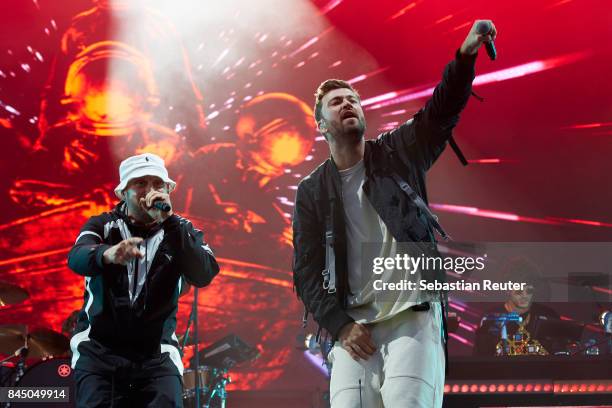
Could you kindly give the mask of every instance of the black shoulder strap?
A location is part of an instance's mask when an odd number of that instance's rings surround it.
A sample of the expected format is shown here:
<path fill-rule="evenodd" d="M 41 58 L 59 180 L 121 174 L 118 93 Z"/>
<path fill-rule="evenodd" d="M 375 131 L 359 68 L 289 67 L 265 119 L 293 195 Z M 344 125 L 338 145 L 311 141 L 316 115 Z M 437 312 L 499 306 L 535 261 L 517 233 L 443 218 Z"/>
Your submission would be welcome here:
<path fill-rule="evenodd" d="M 325 257 L 325 268 L 322 272 L 324 279 L 323 284 L 323 288 L 331 294 L 336 293 L 336 278 L 335 251 L 334 246 L 335 242 L 334 227 L 336 204 L 337 196 L 331 178 L 327 177 L 323 177 L 323 181 L 325 185 L 325 190 L 327 195 L 328 209 L 328 213 L 325 218 L 325 226 L 326 230 L 325 235 L 325 246 L 326 250 Z"/>
<path fill-rule="evenodd" d="M 402 174 L 409 174 L 407 167 L 397 157 L 393 151 L 389 146 L 385 145 L 391 164 L 391 175 L 393 179 L 423 213 L 429 222 L 442 237 L 442 238 L 449 241 L 450 237 L 445 231 L 439 223 L 438 218 L 429 208 L 425 202 L 414 190 L 404 178 L 399 175 Z M 402 172 L 401 173 L 397 171 L 398 169 Z"/>
<path fill-rule="evenodd" d="M 468 162 L 463 153 L 456 142 L 453 136 L 451 136 L 449 140 L 449 144 L 463 166 L 467 166 Z"/>

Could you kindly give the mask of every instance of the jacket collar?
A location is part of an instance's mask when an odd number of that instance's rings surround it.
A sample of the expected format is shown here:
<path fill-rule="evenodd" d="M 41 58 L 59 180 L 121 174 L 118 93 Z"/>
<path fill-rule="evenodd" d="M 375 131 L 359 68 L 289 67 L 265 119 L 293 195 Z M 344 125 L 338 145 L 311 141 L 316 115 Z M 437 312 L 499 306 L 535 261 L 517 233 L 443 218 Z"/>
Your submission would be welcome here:
<path fill-rule="evenodd" d="M 372 162 L 372 148 L 371 141 L 365 140 L 364 155 L 363 159 L 366 172 L 366 178 L 370 177 L 372 171 L 370 163 Z M 328 161 L 331 168 L 332 177 L 334 178 L 334 182 L 341 184 L 340 174 L 336 164 L 333 158 L 330 153 Z"/>
<path fill-rule="evenodd" d="M 132 223 L 130 219 L 127 215 L 127 210 L 126 205 L 124 201 L 121 201 L 113 208 L 112 213 L 117 217 L 123 220 L 128 227 L 132 235 L 144 238 L 145 239 L 157 233 L 162 228 L 162 224 L 157 224 L 150 226 L 145 226 L 139 225 Z"/>
<path fill-rule="evenodd" d="M 333 200 L 337 197 L 342 197 L 342 187 L 340 174 L 336 164 L 333 158 L 330 153 L 329 159 L 327 161 L 328 165 L 324 169 L 324 188 L 327 192 L 328 200 Z M 327 182 L 331 181 L 331 185 Z"/>

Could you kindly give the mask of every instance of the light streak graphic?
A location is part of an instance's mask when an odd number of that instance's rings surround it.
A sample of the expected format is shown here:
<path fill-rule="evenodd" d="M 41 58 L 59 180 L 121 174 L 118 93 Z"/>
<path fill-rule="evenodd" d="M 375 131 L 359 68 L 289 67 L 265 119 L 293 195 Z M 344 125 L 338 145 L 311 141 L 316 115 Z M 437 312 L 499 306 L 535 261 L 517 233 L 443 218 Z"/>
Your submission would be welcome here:
<path fill-rule="evenodd" d="M 312 38 L 307 41 L 301 46 L 299 47 L 288 56 L 293 57 L 318 42 L 321 38 L 329 33 L 334 30 L 334 27 L 329 27 L 329 28 L 325 30 L 320 34 L 317 36 L 312 37 Z"/>
<path fill-rule="evenodd" d="M 225 48 L 217 58 L 213 64 L 213 67 L 220 63 L 228 54 L 229 52 L 229 48 Z"/>
<path fill-rule="evenodd" d="M 364 98 L 361 102 L 362 107 L 366 107 L 372 104 L 379 102 L 388 100 L 396 97 L 400 94 L 397 92 L 387 92 L 387 93 L 373 97 L 365 99 Z"/>
<path fill-rule="evenodd" d="M 330 0 L 320 11 L 320 13 L 323 14 L 323 15 L 328 13 L 335 8 L 340 5 L 343 1 L 344 0 Z"/>
<path fill-rule="evenodd" d="M 515 160 L 508 159 L 494 158 L 487 158 L 485 159 L 467 159 L 468 163 L 473 164 L 492 164 L 511 163 L 516 163 L 519 161 Z"/>
<path fill-rule="evenodd" d="M 462 321 L 459 323 L 459 327 L 471 332 L 475 332 L 476 328 L 476 326 Z"/>
<path fill-rule="evenodd" d="M 387 113 L 381 114 L 381 117 L 385 117 L 399 115 L 406 115 L 408 110 L 402 109 L 399 110 L 394 111 Z"/>
<path fill-rule="evenodd" d="M 473 25 L 472 21 L 468 21 L 453 28 L 451 31 L 455 31 L 463 29 L 469 27 L 472 23 Z"/>
<path fill-rule="evenodd" d="M 574 53 L 544 60 L 535 61 L 496 71 L 476 76 L 473 82 L 474 87 L 492 83 L 500 82 L 525 76 L 551 69 L 586 58 L 589 54 L 585 52 L 583 53 Z M 435 87 L 431 86 L 419 91 L 405 90 L 400 90 L 387 93 L 369 98 L 362 101 L 362 106 L 367 107 L 368 110 L 374 110 L 393 105 L 404 103 L 418 99 L 431 96 Z"/>
<path fill-rule="evenodd" d="M 594 291 L 605 294 L 610 295 L 612 295 L 612 289 L 596 286 L 591 286 L 590 288 Z"/>
<path fill-rule="evenodd" d="M 455 333 L 448 333 L 448 336 L 460 342 L 461 343 L 470 347 L 473 347 L 474 345 L 472 342 L 461 336 Z"/>
<path fill-rule="evenodd" d="M 439 24 L 443 22 L 447 21 L 453 18 L 453 15 L 451 14 L 449 14 L 435 21 L 434 24 Z"/>
<path fill-rule="evenodd" d="M 468 160 L 468 163 L 473 164 L 498 164 L 502 162 L 501 159 L 497 158 L 493 158 L 491 159 L 472 159 Z"/>
<path fill-rule="evenodd" d="M 391 16 L 390 16 L 388 20 L 392 20 L 402 16 L 403 15 L 408 11 L 416 7 L 417 3 L 418 2 L 412 2 Z"/>
<path fill-rule="evenodd" d="M 547 217 L 543 218 L 524 216 L 512 213 L 490 210 L 480 209 L 476 207 L 445 204 L 439 204 L 431 203 L 430 207 L 437 210 L 447 212 L 503 220 L 507 221 L 533 223 L 551 225 L 576 224 L 590 226 L 603 227 L 612 228 L 612 223 L 588 220 L 553 217 Z"/>
<path fill-rule="evenodd" d="M 449 302 L 449 305 L 453 308 L 459 311 L 464 312 L 466 311 L 466 308 L 461 306 L 454 302 Z"/>
<path fill-rule="evenodd" d="M 578 124 L 565 127 L 561 128 L 564 129 L 591 129 L 612 126 L 612 122 L 595 122 L 597 123 Z"/>
<path fill-rule="evenodd" d="M 379 69 L 378 69 L 365 74 L 361 74 L 346 81 L 352 85 L 356 83 L 360 82 L 385 71 L 390 67 L 384 67 Z"/>

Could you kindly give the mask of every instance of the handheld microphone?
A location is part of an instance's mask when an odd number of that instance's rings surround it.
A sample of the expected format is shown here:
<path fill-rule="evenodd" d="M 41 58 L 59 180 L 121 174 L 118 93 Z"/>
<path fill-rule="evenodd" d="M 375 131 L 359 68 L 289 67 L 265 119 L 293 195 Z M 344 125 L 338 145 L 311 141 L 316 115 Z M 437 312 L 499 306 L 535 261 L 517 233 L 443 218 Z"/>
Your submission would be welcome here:
<path fill-rule="evenodd" d="M 152 206 L 164 212 L 168 212 L 172 209 L 170 205 L 169 204 L 162 201 L 155 201 Z"/>
<path fill-rule="evenodd" d="M 476 28 L 476 32 L 480 35 L 486 35 L 490 33 L 492 29 L 491 23 L 487 21 L 482 21 L 477 24 Z M 497 55 L 496 49 L 493 41 L 488 41 L 490 42 L 485 42 L 485 48 L 488 55 L 491 60 L 495 60 Z"/>

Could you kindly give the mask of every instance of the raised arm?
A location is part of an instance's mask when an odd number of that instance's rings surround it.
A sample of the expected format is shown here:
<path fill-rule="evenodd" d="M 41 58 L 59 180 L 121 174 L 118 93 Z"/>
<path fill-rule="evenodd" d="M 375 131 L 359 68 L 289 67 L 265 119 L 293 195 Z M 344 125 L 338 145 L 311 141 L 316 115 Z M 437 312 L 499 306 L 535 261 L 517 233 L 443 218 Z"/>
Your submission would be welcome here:
<path fill-rule="evenodd" d="M 473 80 L 475 76 L 475 61 L 479 47 L 485 42 L 494 39 L 496 34 L 495 28 L 492 24 L 491 34 L 483 35 L 477 33 L 476 26 L 481 20 L 477 20 L 472 27 L 460 49 L 456 51 L 455 58 L 445 67 L 441 82 L 435 88 L 432 96 L 425 105 L 412 119 L 390 132 L 381 135 L 381 139 L 396 149 L 402 159 L 420 165 L 424 170 L 428 170 L 443 151 L 447 142 L 452 135 L 452 131 L 458 122 L 460 113 L 464 109 L 471 94 Z"/>

